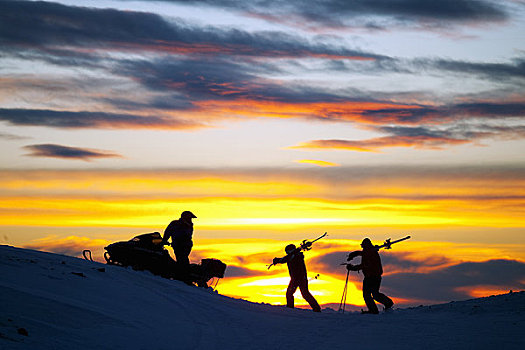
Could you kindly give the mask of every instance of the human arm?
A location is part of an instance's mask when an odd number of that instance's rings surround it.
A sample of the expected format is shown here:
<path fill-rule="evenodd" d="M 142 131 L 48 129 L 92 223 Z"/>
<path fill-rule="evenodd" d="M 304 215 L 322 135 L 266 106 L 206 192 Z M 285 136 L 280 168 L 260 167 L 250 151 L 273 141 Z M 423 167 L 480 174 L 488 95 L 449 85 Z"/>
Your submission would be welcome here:
<path fill-rule="evenodd" d="M 363 263 L 356 265 L 349 263 L 347 265 L 346 263 L 347 270 L 352 271 L 358 271 L 362 269 L 362 264 Z M 348 261 L 350 261 L 354 259 L 355 257 L 364 255 L 363 254 L 362 251 L 356 251 L 349 253 L 347 260 Z"/>
<path fill-rule="evenodd" d="M 349 253 L 347 260 L 347 261 L 351 261 L 352 260 L 356 257 L 358 256 L 362 256 L 362 251 L 356 251 Z"/>
<path fill-rule="evenodd" d="M 275 257 L 273 260 L 273 265 L 287 263 L 289 259 L 289 255 L 287 255 L 281 258 Z"/>
<path fill-rule="evenodd" d="M 173 221 L 166 227 L 162 240 L 162 245 L 169 245 L 168 240 L 171 236 L 173 241 L 174 225 L 174 221 Z"/>

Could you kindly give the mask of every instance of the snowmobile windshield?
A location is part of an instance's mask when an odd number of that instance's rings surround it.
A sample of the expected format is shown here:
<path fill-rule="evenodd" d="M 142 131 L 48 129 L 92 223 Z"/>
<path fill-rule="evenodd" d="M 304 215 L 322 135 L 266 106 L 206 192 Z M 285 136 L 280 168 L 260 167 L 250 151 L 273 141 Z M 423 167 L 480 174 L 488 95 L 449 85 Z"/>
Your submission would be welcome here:
<path fill-rule="evenodd" d="M 158 248 L 162 242 L 162 238 L 159 232 L 153 232 L 155 233 L 150 233 L 139 235 L 130 240 L 139 246 L 147 247 L 152 248 Z"/>

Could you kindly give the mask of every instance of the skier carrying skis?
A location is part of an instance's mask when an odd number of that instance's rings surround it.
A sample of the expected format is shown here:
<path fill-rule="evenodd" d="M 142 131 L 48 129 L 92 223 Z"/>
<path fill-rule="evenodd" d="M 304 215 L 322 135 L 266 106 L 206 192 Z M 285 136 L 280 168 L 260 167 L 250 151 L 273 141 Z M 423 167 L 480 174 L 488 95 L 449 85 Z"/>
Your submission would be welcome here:
<path fill-rule="evenodd" d="M 294 308 L 294 294 L 298 287 L 303 297 L 309 304 L 314 312 L 321 312 L 321 308 L 316 300 L 310 292 L 308 288 L 308 283 L 306 266 L 304 260 L 304 255 L 301 251 L 302 247 L 297 248 L 293 243 L 286 246 L 285 251 L 287 255 L 281 258 L 273 258 L 273 265 L 287 263 L 288 268 L 291 279 L 286 292 L 287 307 Z M 308 248 L 311 246 L 312 242 L 306 242 L 304 247 Z"/>
<path fill-rule="evenodd" d="M 189 267 L 189 257 L 193 244 L 192 238 L 193 232 L 193 224 L 192 219 L 197 217 L 190 211 L 185 211 L 181 213 L 180 218 L 171 222 L 164 231 L 164 235 L 162 240 L 162 244 L 165 245 L 169 244 L 167 239 L 171 238 L 172 242 L 171 243 L 177 262 L 180 266 Z"/>
<path fill-rule="evenodd" d="M 358 256 L 361 256 L 361 264 L 358 265 L 346 264 L 348 271 L 357 271 L 362 270 L 364 275 L 362 290 L 364 300 L 369 310 L 362 313 L 378 314 L 379 313 L 375 300 L 379 302 L 385 306 L 385 311 L 393 307 L 394 303 L 389 297 L 384 294 L 379 292 L 383 271 L 380 257 L 378 251 L 378 247 L 374 246 L 369 238 L 364 238 L 361 244 L 363 251 L 355 251 L 349 254 L 347 261 L 349 261 Z"/>

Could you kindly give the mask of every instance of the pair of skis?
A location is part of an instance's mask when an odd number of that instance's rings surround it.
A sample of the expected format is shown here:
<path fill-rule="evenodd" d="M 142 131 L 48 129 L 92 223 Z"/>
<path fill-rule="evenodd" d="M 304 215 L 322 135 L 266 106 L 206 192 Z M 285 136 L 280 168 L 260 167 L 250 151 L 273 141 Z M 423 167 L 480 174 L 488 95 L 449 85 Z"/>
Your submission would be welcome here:
<path fill-rule="evenodd" d="M 315 239 L 311 241 L 303 240 L 301 244 L 293 251 L 287 254 L 287 256 L 292 255 L 302 250 L 306 251 L 310 250 L 313 243 L 321 239 L 326 236 L 327 236 L 327 232 L 324 233 L 324 234 Z M 273 263 L 268 265 L 267 266 L 269 270 L 274 264 L 275 263 Z"/>
<path fill-rule="evenodd" d="M 298 248 L 297 248 L 292 252 L 286 255 L 291 255 L 300 251 L 303 250 L 307 251 L 310 250 L 313 243 L 327 236 L 327 232 L 324 233 L 324 234 L 311 241 L 303 240 L 303 241 Z M 386 249 L 391 249 L 391 246 L 394 244 L 411 238 L 411 236 L 407 236 L 400 239 L 393 241 L 392 242 L 390 238 L 386 240 L 385 240 L 383 244 L 379 246 L 374 246 L 378 250 L 383 248 Z M 274 264 L 273 263 L 266 266 L 269 270 Z M 350 263 L 343 263 L 340 265 L 347 265 Z"/>
<path fill-rule="evenodd" d="M 383 245 L 380 246 L 376 246 L 376 247 L 378 250 L 382 248 L 389 249 L 391 249 L 391 245 L 397 243 L 411 238 L 411 236 L 406 236 L 406 237 L 393 241 L 392 242 L 390 238 L 384 241 Z"/>
<path fill-rule="evenodd" d="M 411 238 L 411 236 L 407 236 L 400 239 L 393 241 L 392 242 L 390 238 L 386 240 L 385 240 L 383 244 L 379 246 L 378 245 L 374 246 L 376 250 L 379 250 L 383 248 L 386 249 L 391 249 L 392 244 L 394 244 Z M 348 261 L 352 260 L 355 256 L 354 254 L 357 252 L 351 252 L 353 253 L 349 253 L 347 260 Z M 346 263 L 342 263 L 339 265 L 352 265 L 351 263 L 345 262 Z"/>

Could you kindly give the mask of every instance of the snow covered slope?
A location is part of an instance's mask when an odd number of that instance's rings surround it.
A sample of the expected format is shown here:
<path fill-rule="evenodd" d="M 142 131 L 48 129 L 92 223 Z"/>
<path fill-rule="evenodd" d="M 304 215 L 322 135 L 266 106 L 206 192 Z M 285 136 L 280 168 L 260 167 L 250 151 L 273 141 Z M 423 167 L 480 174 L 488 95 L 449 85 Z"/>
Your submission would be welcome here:
<path fill-rule="evenodd" d="M 328 309 L 319 314 L 310 311 L 254 303 L 226 297 L 210 291 L 157 277 L 149 273 L 91 262 L 66 256 L 5 246 L 0 246 L 0 349 L 249 349 L 377 349 L 524 349 L 525 309 L 525 292 L 521 292 L 445 304 L 398 310 L 380 315 L 342 314 Z"/>

